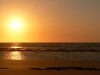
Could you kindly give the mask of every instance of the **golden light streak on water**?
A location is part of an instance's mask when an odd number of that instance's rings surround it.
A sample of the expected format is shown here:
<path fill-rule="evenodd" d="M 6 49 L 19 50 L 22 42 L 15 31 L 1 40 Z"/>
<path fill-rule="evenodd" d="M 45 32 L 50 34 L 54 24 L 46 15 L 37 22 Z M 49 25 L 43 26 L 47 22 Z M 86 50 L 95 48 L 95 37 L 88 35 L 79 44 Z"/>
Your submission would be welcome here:
<path fill-rule="evenodd" d="M 14 50 L 22 48 L 19 43 L 12 43 L 12 45 L 8 48 L 12 49 L 16 49 Z"/>
<path fill-rule="evenodd" d="M 20 60 L 24 59 L 24 58 L 21 52 L 19 51 L 12 51 L 14 52 L 9 52 L 7 53 L 5 58 L 7 59 L 14 60 Z"/>
<path fill-rule="evenodd" d="M 16 46 L 13 46 L 9 48 L 12 48 L 17 49 L 22 47 Z"/>

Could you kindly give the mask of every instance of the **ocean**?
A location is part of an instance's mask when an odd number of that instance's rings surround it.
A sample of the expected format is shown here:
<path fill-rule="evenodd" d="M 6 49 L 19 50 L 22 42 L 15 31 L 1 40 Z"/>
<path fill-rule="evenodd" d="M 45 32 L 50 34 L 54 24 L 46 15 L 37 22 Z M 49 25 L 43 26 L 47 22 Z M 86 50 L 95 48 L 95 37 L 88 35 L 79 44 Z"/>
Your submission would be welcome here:
<path fill-rule="evenodd" d="M 100 43 L 0 43 L 0 60 L 61 60 L 76 61 L 93 61 L 100 62 Z"/>

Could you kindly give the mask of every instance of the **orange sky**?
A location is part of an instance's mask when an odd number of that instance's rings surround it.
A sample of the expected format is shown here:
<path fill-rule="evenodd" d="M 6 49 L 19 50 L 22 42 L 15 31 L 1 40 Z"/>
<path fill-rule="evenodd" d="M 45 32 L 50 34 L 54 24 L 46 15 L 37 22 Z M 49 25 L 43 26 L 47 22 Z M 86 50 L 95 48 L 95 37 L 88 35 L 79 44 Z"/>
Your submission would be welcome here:
<path fill-rule="evenodd" d="M 100 5 L 100 1 L 98 0 L 59 0 L 0 0 L 0 42 L 100 42 Z M 13 26 L 11 26 L 14 22 L 20 23 L 20 29 L 19 27 L 16 31 Z"/>

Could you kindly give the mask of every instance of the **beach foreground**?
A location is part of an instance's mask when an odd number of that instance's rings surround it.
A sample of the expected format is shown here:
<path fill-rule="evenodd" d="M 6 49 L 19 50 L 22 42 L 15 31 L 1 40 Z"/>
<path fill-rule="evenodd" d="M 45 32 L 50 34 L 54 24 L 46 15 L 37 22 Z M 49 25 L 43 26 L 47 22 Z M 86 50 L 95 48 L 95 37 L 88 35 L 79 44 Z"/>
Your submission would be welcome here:
<path fill-rule="evenodd" d="M 71 70 L 67 71 L 39 71 L 25 70 L 0 70 L 0 74 L 3 75 L 100 75 L 100 71 L 76 71 L 78 70 L 74 71 Z"/>
<path fill-rule="evenodd" d="M 4 60 L 0 61 L 0 74 L 3 75 L 34 75 L 32 74 L 37 75 L 68 75 L 66 74 L 71 75 L 99 75 L 100 73 L 100 62 L 91 62 L 83 61 L 85 62 L 81 61 L 72 61 L 56 60 L 22 60 L 18 61 L 10 60 Z"/>

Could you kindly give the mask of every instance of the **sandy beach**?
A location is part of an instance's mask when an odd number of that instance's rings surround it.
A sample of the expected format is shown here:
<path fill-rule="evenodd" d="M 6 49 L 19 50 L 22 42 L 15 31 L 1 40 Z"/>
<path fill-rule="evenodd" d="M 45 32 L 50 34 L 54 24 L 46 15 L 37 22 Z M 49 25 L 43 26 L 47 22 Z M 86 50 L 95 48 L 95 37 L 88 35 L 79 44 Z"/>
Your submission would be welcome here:
<path fill-rule="evenodd" d="M 91 62 L 83 61 L 85 62 L 81 61 L 72 61 L 56 60 L 28 60 L 30 61 L 24 60 L 25 61 L 21 60 L 23 61 L 6 60 L 2 60 L 1 62 L 0 60 L 0 74 L 3 75 L 34 75 L 32 74 L 37 75 L 68 75 L 66 74 L 71 75 L 99 75 L 100 73 L 100 62 Z"/>
<path fill-rule="evenodd" d="M 0 74 L 3 75 L 100 75 L 100 71 L 71 71 L 73 70 L 65 71 L 39 71 L 25 70 L 0 70 Z"/>

